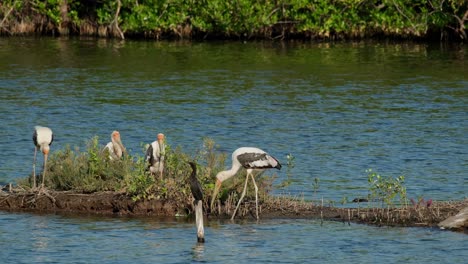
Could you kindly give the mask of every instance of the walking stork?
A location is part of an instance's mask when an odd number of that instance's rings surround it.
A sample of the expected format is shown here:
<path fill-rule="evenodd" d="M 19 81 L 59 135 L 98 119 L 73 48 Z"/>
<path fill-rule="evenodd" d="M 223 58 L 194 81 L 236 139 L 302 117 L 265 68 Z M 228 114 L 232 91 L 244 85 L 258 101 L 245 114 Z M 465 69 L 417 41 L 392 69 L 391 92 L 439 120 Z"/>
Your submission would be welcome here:
<path fill-rule="evenodd" d="M 51 129 L 47 127 L 35 126 L 35 130 L 32 137 L 35 147 L 34 157 L 33 164 L 33 188 L 36 188 L 36 169 L 35 171 L 36 163 L 36 158 L 38 149 L 43 153 L 44 157 L 44 161 L 42 177 L 42 183 L 41 187 L 44 187 L 44 183 L 46 171 L 47 160 L 50 149 L 50 145 L 52 144 L 53 140 L 53 133 Z"/>
<path fill-rule="evenodd" d="M 246 193 L 249 176 L 250 176 L 254 184 L 256 200 L 256 218 L 259 219 L 258 212 L 258 188 L 255 181 L 253 173 L 255 171 L 259 176 L 265 169 L 274 168 L 281 169 L 281 165 L 278 160 L 261 149 L 253 147 L 242 147 L 235 150 L 232 154 L 232 165 L 231 169 L 219 172 L 216 176 L 216 182 L 211 202 L 211 209 L 213 209 L 214 202 L 221 186 L 222 182 L 234 176 L 238 171 L 242 167 L 246 169 L 247 173 L 244 189 L 239 200 L 231 219 L 234 219 L 235 215 L 240 204 Z"/>

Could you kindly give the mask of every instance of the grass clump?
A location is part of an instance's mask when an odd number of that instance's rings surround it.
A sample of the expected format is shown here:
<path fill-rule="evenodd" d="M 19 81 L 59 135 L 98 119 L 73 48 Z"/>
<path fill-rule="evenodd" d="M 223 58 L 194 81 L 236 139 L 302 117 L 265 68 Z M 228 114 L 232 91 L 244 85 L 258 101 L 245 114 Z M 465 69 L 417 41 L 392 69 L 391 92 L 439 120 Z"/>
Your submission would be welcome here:
<path fill-rule="evenodd" d="M 130 196 L 134 201 L 148 199 L 164 199 L 179 204 L 190 203 L 192 196 L 187 181 L 191 171 L 188 161 L 194 161 L 198 164 L 197 177 L 204 191 L 206 209 L 214 187 L 215 177 L 218 172 L 225 169 L 226 154 L 217 152 L 218 146 L 209 138 L 204 139 L 202 148 L 195 153 L 194 157 L 182 151 L 180 147 L 173 148 L 166 143 L 164 173 L 162 179 L 151 175 L 148 169 L 148 164 L 143 155 L 145 150 L 139 155 L 124 155 L 120 160 L 111 160 L 107 151 L 104 151 L 104 146 L 99 143 L 99 138 L 95 136 L 86 143 L 86 148 L 83 152 L 77 147 L 72 148 L 68 145 L 63 149 L 55 151 L 50 155 L 45 181 L 45 185 L 49 190 L 60 191 L 68 191 L 84 193 L 91 193 L 108 191 L 121 193 Z M 229 184 L 223 184 L 221 202 L 236 202 L 238 197 L 242 190 L 245 179 L 245 171 L 232 179 Z M 257 177 L 260 197 L 265 197 L 271 189 L 273 178 L 265 176 Z M 25 188 L 31 188 L 31 178 L 18 180 L 18 185 Z M 249 195 L 253 197 L 253 187 L 249 186 Z"/>
<path fill-rule="evenodd" d="M 121 160 L 114 161 L 110 160 L 107 151 L 103 151 L 103 147 L 100 146 L 97 136 L 87 142 L 86 152 L 80 151 L 79 147 L 71 148 L 68 144 L 63 150 L 59 150 L 52 153 L 49 159 L 47 176 L 45 179 L 45 185 L 50 189 L 58 191 L 68 191 L 72 190 L 78 192 L 89 193 L 101 191 L 120 191 L 124 189 L 126 180 L 134 171 L 138 171 L 137 163 L 134 162 L 132 157 L 128 156 L 124 156 Z M 26 180 L 20 180 L 18 184 L 27 188 L 30 183 Z"/>

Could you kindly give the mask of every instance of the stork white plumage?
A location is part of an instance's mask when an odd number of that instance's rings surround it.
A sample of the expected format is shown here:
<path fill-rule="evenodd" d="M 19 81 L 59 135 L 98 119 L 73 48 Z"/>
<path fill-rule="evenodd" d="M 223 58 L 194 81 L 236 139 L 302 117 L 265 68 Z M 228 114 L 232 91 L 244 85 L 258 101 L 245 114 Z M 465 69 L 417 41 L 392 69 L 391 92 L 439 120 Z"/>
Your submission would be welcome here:
<path fill-rule="evenodd" d="M 234 219 L 235 215 L 240 204 L 246 193 L 249 176 L 250 176 L 254 184 L 256 199 L 256 216 L 259 220 L 258 211 L 258 188 L 255 181 L 253 173 L 254 171 L 258 172 L 257 175 L 262 173 L 265 169 L 274 168 L 281 169 L 281 165 L 278 160 L 261 149 L 253 147 L 242 147 L 235 150 L 232 154 L 232 165 L 231 169 L 219 172 L 216 176 L 216 182 L 211 202 L 211 208 L 213 209 L 214 202 L 221 186 L 222 182 L 230 178 L 236 174 L 241 167 L 246 168 L 247 174 L 244 188 L 242 193 L 231 219 Z"/>
<path fill-rule="evenodd" d="M 51 129 L 47 127 L 35 126 L 35 130 L 33 134 L 33 140 L 35 147 L 34 157 L 33 164 L 33 188 L 36 188 L 36 169 L 35 171 L 36 163 L 36 158 L 38 149 L 43 153 L 44 157 L 44 161 L 42 177 L 42 187 L 44 187 L 45 174 L 47 169 L 46 164 L 47 166 L 47 160 L 50 149 L 50 145 L 52 144 L 53 140 L 53 133 Z"/>
<path fill-rule="evenodd" d="M 163 176 L 164 165 L 165 153 L 165 141 L 164 143 L 165 138 L 164 134 L 160 133 L 157 136 L 157 140 L 152 142 L 148 147 L 145 156 L 146 161 L 149 163 L 149 169 L 150 173 L 154 175 L 158 173 L 161 180 Z"/>
<path fill-rule="evenodd" d="M 108 143 L 104 148 L 105 151 L 106 149 L 109 153 L 109 159 L 112 160 L 120 159 L 125 152 L 126 154 L 126 150 L 121 140 L 120 134 L 119 131 L 113 131 L 111 135 L 111 142 Z"/>

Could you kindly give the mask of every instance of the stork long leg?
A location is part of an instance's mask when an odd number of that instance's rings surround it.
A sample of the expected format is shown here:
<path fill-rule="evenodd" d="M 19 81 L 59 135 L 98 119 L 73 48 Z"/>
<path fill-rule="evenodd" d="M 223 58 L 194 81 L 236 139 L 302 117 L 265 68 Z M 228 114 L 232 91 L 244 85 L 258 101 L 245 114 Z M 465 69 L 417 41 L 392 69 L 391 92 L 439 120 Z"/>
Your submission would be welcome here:
<path fill-rule="evenodd" d="M 48 156 L 46 153 L 44 156 L 44 164 L 43 168 L 42 181 L 42 186 L 41 186 L 43 189 L 44 185 L 45 178 L 47 167 L 47 160 Z"/>
<path fill-rule="evenodd" d="M 244 188 L 240 198 L 233 214 L 231 218 L 231 220 L 233 220 L 240 204 L 246 193 L 248 181 L 249 179 L 249 174 L 251 173 L 247 172 L 247 174 Z"/>
<path fill-rule="evenodd" d="M 257 220 L 259 219 L 258 208 L 258 188 L 255 181 L 253 173 L 251 174 L 250 174 L 254 185 L 256 200 L 256 216 Z"/>
<path fill-rule="evenodd" d="M 34 156 L 33 161 L 33 188 L 36 188 L 36 160 L 37 150 L 37 146 L 35 146 Z"/>
<path fill-rule="evenodd" d="M 160 175 L 159 176 L 161 181 L 163 178 L 163 162 L 161 161 L 159 161 L 159 173 Z"/>

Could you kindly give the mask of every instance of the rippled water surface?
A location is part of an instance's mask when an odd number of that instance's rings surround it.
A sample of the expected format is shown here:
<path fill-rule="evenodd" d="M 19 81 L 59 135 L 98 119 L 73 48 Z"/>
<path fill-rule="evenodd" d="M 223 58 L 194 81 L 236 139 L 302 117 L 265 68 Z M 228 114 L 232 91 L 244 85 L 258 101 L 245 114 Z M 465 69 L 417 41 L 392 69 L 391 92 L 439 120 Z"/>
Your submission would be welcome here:
<path fill-rule="evenodd" d="M 185 263 L 193 262 L 228 263 L 272 262 L 277 263 L 332 262 L 345 263 L 374 263 L 382 261 L 393 263 L 464 263 L 468 254 L 466 250 L 468 243 L 466 235 L 429 229 L 401 228 L 382 228 L 334 222 L 324 222 L 322 226 L 319 220 L 268 220 L 257 222 L 209 222 L 206 232 L 207 240 L 205 244 L 196 244 L 194 224 L 183 220 L 105 218 L 52 216 L 4 213 L 0 211 L 0 258 L 7 263 Z"/>
<path fill-rule="evenodd" d="M 409 198 L 423 197 L 440 200 L 465 198 L 468 190 L 468 68 L 466 62 L 467 47 L 436 45 L 368 43 L 312 44 L 249 43 L 175 43 L 134 41 L 116 42 L 107 40 L 31 38 L 0 38 L 0 182 L 6 183 L 30 174 L 33 150 L 31 137 L 34 125 L 46 125 L 54 130 L 55 137 L 52 152 L 67 145 L 84 147 L 87 140 L 96 135 L 105 143 L 114 129 L 120 130 L 125 146 L 135 155 L 141 155 L 141 144 L 153 141 L 157 133 L 164 132 L 171 146 L 180 146 L 185 152 L 192 153 L 201 148 L 204 137 L 211 137 L 226 154 L 241 146 L 257 146 L 277 157 L 285 165 L 278 175 L 278 183 L 287 177 L 286 154 L 295 156 L 295 166 L 289 171 L 292 184 L 274 192 L 302 195 L 307 199 L 318 197 L 335 201 L 367 195 L 367 176 L 364 170 L 371 168 L 387 176 L 405 175 Z M 329 261 L 374 263 L 380 260 L 410 263 L 433 262 L 459 263 L 467 258 L 467 241 L 464 235 L 425 229 L 391 229 L 327 222 L 322 225 L 314 220 L 276 220 L 256 222 L 209 222 L 206 231 L 208 243 L 202 247 L 195 244 L 193 222 L 181 220 L 101 218 L 0 213 L 0 259 L 12 262 L 92 262 L 97 259 L 107 262 L 249 262 L 280 262 Z M 316 195 L 313 189 L 315 177 L 321 180 Z"/>

